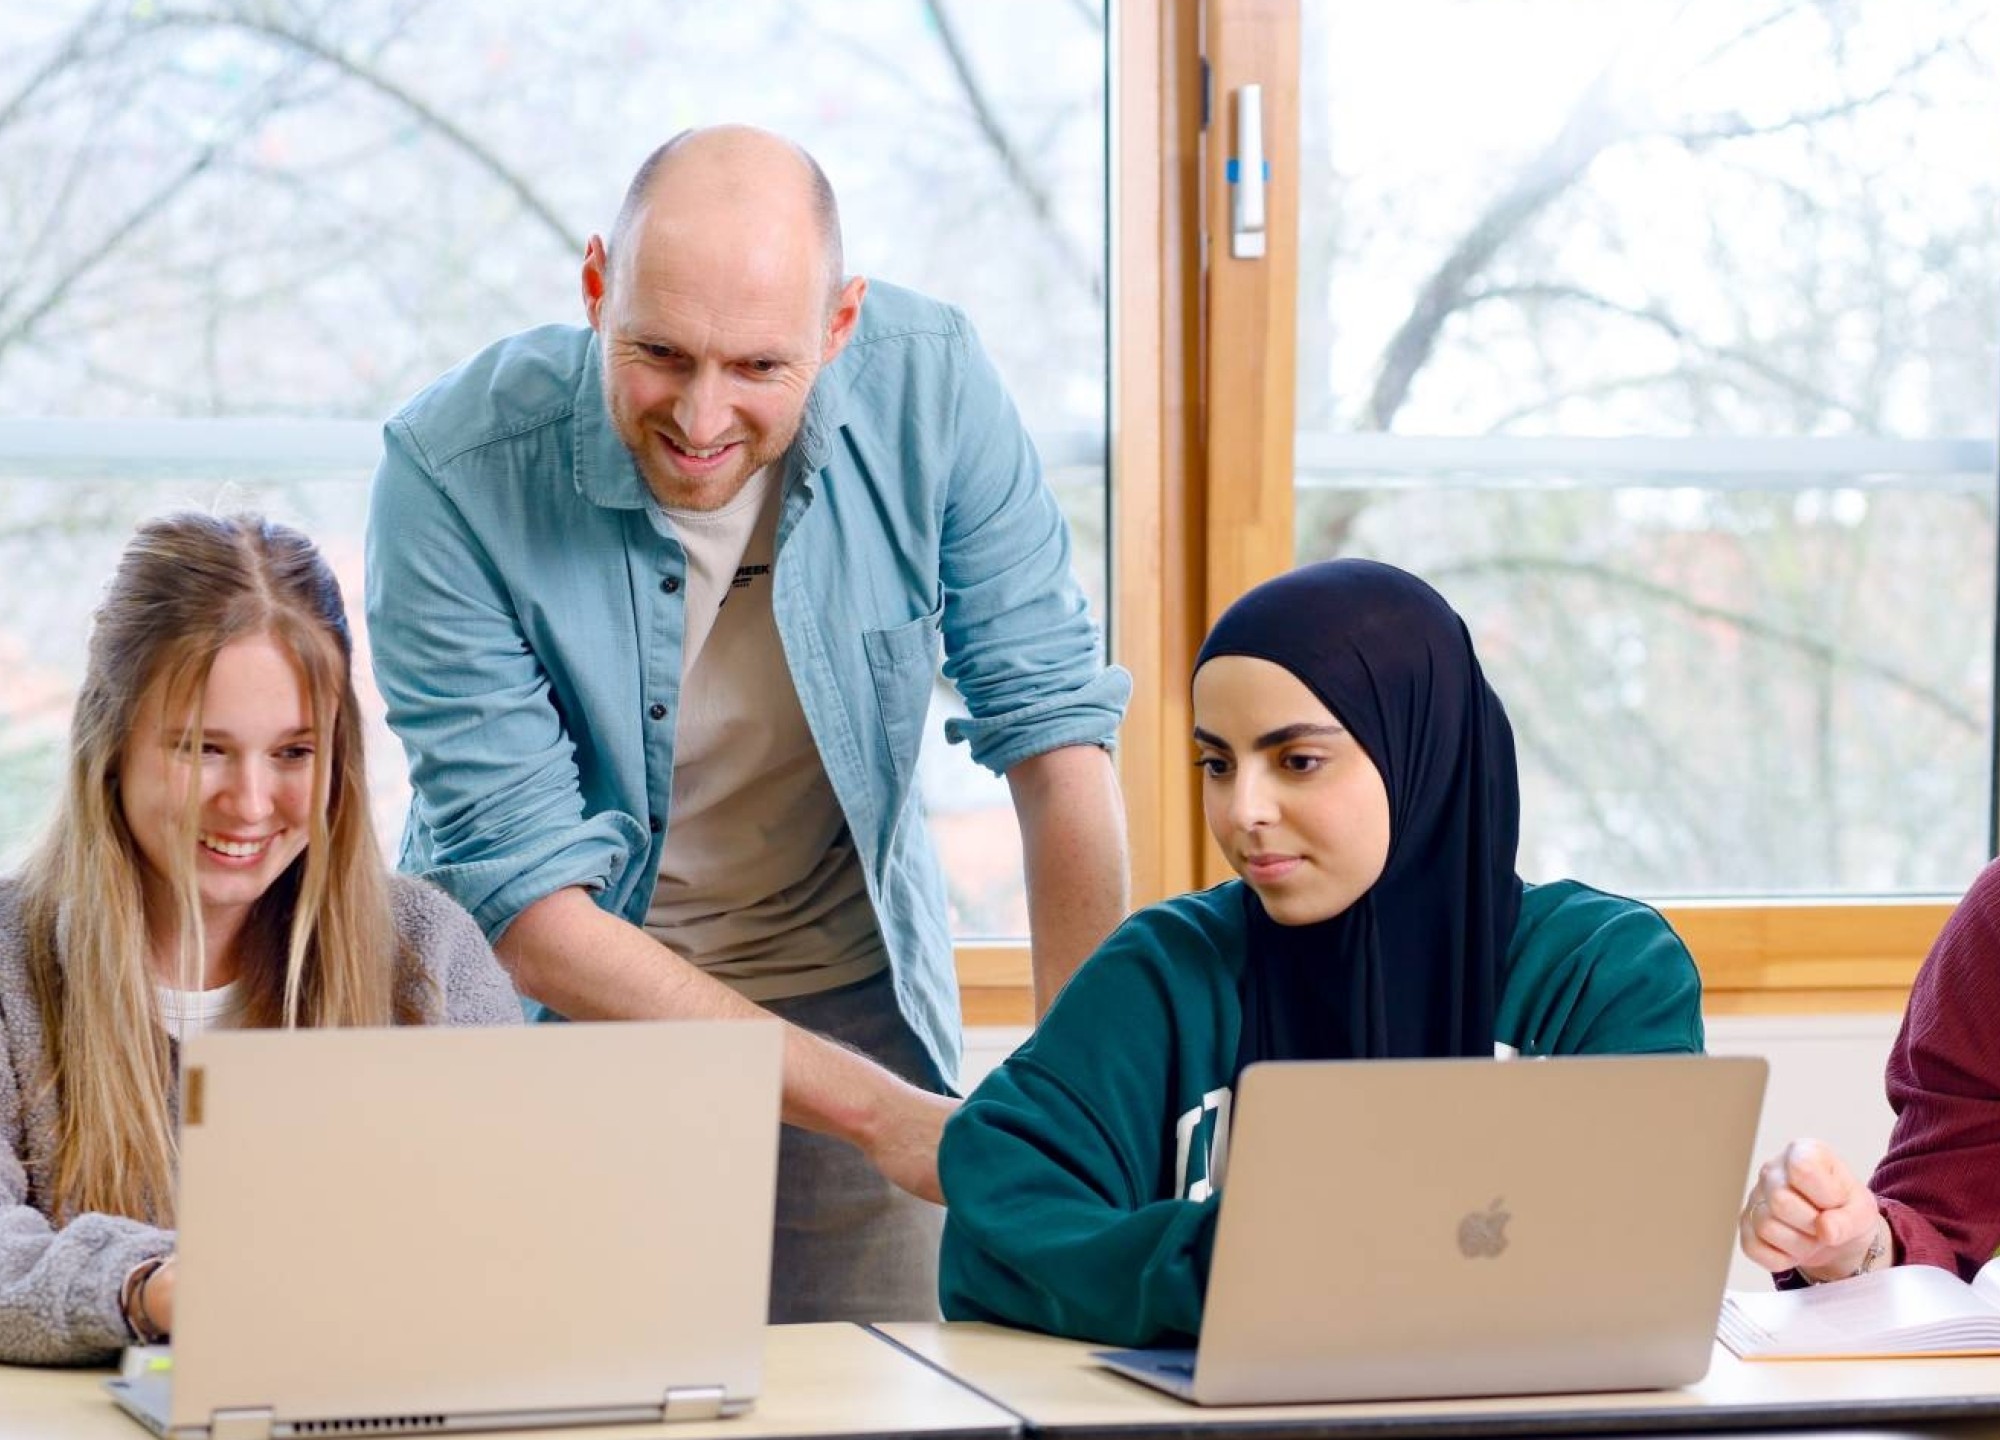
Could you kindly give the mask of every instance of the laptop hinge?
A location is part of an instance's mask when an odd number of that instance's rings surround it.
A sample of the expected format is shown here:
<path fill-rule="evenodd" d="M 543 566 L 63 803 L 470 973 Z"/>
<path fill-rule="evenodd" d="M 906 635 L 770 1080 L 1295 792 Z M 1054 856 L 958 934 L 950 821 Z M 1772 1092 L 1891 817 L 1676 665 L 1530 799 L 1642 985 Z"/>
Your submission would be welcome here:
<path fill-rule="evenodd" d="M 209 1432 L 210 1440 L 271 1440 L 275 1411 L 270 1407 L 237 1407 L 212 1411 Z"/>
<path fill-rule="evenodd" d="M 720 1385 L 708 1386 L 684 1386 L 670 1387 L 665 1394 L 663 1418 L 670 1421 L 712 1419 L 721 1418 L 725 1399 L 725 1388 Z"/>

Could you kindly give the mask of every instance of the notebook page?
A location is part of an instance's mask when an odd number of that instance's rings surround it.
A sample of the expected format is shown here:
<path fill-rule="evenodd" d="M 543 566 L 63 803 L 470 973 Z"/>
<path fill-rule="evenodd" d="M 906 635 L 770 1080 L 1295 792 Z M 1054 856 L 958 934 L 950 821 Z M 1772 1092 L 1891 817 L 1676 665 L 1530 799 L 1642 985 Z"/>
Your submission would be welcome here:
<path fill-rule="evenodd" d="M 1971 1283 L 1972 1290 L 1987 1305 L 2000 1313 L 2000 1255 L 1996 1255 L 1980 1268 Z"/>
<path fill-rule="evenodd" d="M 1933 1266 L 1902 1266 L 1849 1280 L 1785 1292 L 1728 1291 L 1721 1337 L 1738 1354 L 1826 1355 L 2000 1344 L 2000 1307 L 1990 1305 L 1954 1275 Z M 2000 1275 L 1994 1276 L 1993 1287 L 2000 1287 Z"/>

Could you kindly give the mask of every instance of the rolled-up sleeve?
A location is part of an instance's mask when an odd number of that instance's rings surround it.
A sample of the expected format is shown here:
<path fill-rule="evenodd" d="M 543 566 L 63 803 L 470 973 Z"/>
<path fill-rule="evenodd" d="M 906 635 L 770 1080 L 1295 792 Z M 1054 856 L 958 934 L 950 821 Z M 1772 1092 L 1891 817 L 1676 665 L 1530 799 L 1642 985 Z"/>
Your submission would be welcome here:
<path fill-rule="evenodd" d="M 566 730 L 546 672 L 529 643 L 505 577 L 406 423 L 397 418 L 385 428 L 385 451 L 372 488 L 367 532 L 366 603 L 374 668 L 390 722 L 407 751 L 414 793 L 402 864 L 443 888 L 473 915 L 489 939 L 497 939 L 522 908 L 569 885 L 616 890 L 635 858 L 646 855 L 651 837 L 641 820 L 612 809 L 586 814 L 573 739 Z"/>
<path fill-rule="evenodd" d="M 940 552 L 946 675 L 958 689 L 970 714 L 947 722 L 947 739 L 968 742 L 974 760 L 996 774 L 1047 750 L 1078 744 L 1112 746 L 1130 694 L 1130 675 L 1102 661 L 1098 632 L 1073 574 L 1068 526 L 1042 474 L 1039 458 L 992 364 L 968 324 L 963 331 L 962 364 L 948 450 L 954 469 L 947 491 Z"/>

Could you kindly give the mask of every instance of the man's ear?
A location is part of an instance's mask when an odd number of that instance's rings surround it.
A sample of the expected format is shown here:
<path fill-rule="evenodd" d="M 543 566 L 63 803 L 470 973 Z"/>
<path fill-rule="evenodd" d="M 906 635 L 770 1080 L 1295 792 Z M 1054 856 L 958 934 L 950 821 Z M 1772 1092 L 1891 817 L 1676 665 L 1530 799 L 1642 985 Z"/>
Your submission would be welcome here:
<path fill-rule="evenodd" d="M 602 237 L 593 234 L 588 242 L 581 272 L 582 291 L 588 322 L 593 329 L 601 331 L 601 311 L 608 288 L 608 257 Z"/>
<path fill-rule="evenodd" d="M 851 338 L 858 323 L 867 286 L 866 277 L 854 276 L 847 280 L 836 297 L 829 320 L 826 340 L 821 357 L 821 364 L 829 363 L 842 351 Z"/>

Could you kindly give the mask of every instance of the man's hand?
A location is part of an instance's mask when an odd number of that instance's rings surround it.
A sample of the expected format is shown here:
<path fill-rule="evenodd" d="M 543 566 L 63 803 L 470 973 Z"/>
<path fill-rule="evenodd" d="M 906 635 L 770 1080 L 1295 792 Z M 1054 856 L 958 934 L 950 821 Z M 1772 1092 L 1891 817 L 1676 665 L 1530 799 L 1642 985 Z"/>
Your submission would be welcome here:
<path fill-rule="evenodd" d="M 1876 1199 L 1829 1147 L 1814 1139 L 1795 1140 L 1762 1166 L 1739 1220 L 1739 1238 L 1745 1256 L 1772 1273 L 1795 1268 L 1816 1282 L 1854 1275 L 1878 1241 L 1885 1255 L 1892 1240 Z"/>
<path fill-rule="evenodd" d="M 621 918 L 606 914 L 579 888 L 543 897 L 520 914 L 495 948 L 521 992 L 573 1019 L 773 1019 L 772 1013 L 752 1004 Z M 782 1120 L 856 1145 L 897 1186 L 933 1203 L 942 1203 L 936 1172 L 936 1150 L 944 1122 L 958 1101 L 916 1088 L 861 1053 L 787 1022 Z"/>
<path fill-rule="evenodd" d="M 944 1201 L 938 1178 L 937 1153 L 944 1125 L 961 1101 L 904 1083 L 888 1100 L 866 1137 L 856 1142 L 880 1172 L 893 1183 L 921 1199 L 941 1205 Z"/>

